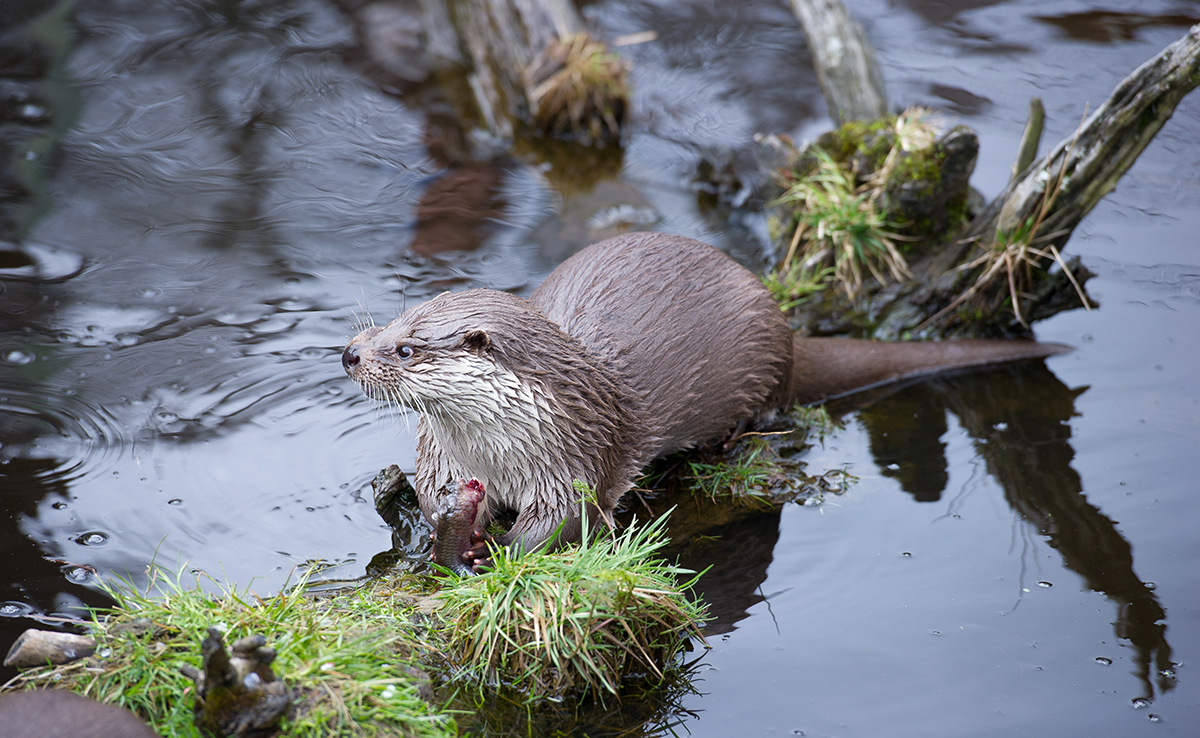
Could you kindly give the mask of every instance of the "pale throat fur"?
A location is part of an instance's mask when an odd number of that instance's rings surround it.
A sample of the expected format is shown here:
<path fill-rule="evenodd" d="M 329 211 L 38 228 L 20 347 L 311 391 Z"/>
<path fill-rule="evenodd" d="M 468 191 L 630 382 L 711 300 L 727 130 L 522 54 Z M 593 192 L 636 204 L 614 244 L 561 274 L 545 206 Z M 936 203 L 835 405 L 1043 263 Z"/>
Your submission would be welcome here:
<path fill-rule="evenodd" d="M 568 414 L 549 389 L 535 381 L 526 381 L 490 356 L 492 336 L 483 330 L 460 331 L 458 335 L 423 341 L 417 328 L 403 316 L 384 328 L 368 328 L 353 340 L 362 359 L 351 375 L 369 397 L 409 408 L 421 414 L 417 427 L 418 447 L 427 452 L 419 455 L 417 486 L 419 493 L 433 494 L 450 479 L 478 478 L 484 485 L 489 519 L 502 509 L 520 510 L 531 505 L 547 512 L 556 508 L 576 478 L 594 486 L 601 483 L 593 462 L 565 453 L 569 449 L 587 448 L 592 441 L 577 436 Z"/>

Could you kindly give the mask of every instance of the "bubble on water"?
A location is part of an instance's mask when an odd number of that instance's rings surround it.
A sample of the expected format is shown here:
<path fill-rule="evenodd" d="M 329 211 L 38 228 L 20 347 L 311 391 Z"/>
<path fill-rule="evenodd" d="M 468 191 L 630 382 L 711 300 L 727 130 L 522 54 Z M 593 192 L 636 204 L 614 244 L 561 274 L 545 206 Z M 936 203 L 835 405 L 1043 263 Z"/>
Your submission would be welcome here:
<path fill-rule="evenodd" d="M 28 365 L 36 360 L 36 355 L 30 352 L 17 349 L 13 349 L 3 354 L 3 361 L 11 365 L 18 366 Z"/>
<path fill-rule="evenodd" d="M 1108 666 L 1112 664 L 1113 660 L 1109 658 L 1103 657 L 1096 657 L 1095 659 L 1096 663 L 1100 664 L 1104 666 Z"/>
<path fill-rule="evenodd" d="M 179 498 L 173 498 L 175 499 L 168 500 L 167 504 L 173 506 L 180 506 L 183 504 L 183 500 Z"/>
<path fill-rule="evenodd" d="M 76 566 L 70 566 L 63 569 L 66 577 L 72 582 L 82 584 L 86 583 L 93 577 L 93 572 L 84 567 Z"/>
<path fill-rule="evenodd" d="M 58 510 L 65 510 L 69 508 L 69 504 L 63 501 L 60 501 L 52 503 L 51 508 Z"/>
<path fill-rule="evenodd" d="M 902 552 L 901 556 L 906 558 L 910 558 L 914 555 L 910 552 L 905 551 L 907 552 Z"/>
<path fill-rule="evenodd" d="M 23 617 L 31 614 L 35 611 L 31 606 L 23 602 L 9 601 L 0 603 L 0 617 L 6 617 L 10 618 Z"/>
<path fill-rule="evenodd" d="M 108 535 L 99 531 L 91 531 L 77 536 L 74 540 L 77 544 L 85 546 L 101 546 L 106 544 L 109 539 Z"/>
<path fill-rule="evenodd" d="M 1158 723 L 1162 721 L 1161 716 L 1152 713 L 1148 715 L 1148 719 L 1152 722 Z"/>
<path fill-rule="evenodd" d="M 1036 583 L 1039 587 L 1046 588 L 1050 588 L 1054 585 L 1048 581 L 1040 581 Z"/>
<path fill-rule="evenodd" d="M 1148 699 L 1139 697 L 1132 700 L 1132 706 L 1136 709 L 1143 709 L 1151 705 L 1151 701 Z"/>
<path fill-rule="evenodd" d="M 935 636 L 940 636 L 942 635 L 941 631 L 935 630 L 930 633 Z"/>

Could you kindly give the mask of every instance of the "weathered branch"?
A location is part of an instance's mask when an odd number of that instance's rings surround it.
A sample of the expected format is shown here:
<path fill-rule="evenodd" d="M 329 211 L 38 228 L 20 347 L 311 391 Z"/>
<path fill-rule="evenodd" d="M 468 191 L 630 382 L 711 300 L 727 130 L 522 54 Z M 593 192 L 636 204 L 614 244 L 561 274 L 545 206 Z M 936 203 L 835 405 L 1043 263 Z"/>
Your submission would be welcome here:
<path fill-rule="evenodd" d="M 1047 189 L 1061 178 L 1058 194 L 1052 194 L 1049 210 L 1039 230 L 1043 234 L 1065 231 L 1063 235 L 1049 239 L 1060 246 L 1086 214 L 1112 189 L 1170 117 L 1181 99 L 1200 83 L 1200 28 L 1199 24 L 1190 29 L 1187 35 L 1141 66 L 1119 84 L 1110 96 L 1074 133 L 1051 150 L 1035 169 L 1008 188 L 993 231 L 984 241 L 994 241 L 994 233 L 1014 233 L 1042 209 Z"/>
<path fill-rule="evenodd" d="M 93 638 L 64 632 L 27 629 L 13 644 L 3 662 L 5 667 L 26 668 L 48 664 L 65 664 L 90 655 L 95 651 L 96 643 Z"/>
<path fill-rule="evenodd" d="M 852 120 L 876 120 L 888 114 L 888 104 L 882 75 L 872 47 L 862 26 L 853 19 L 839 0 L 790 0 L 790 4 L 806 35 L 818 79 L 831 116 L 837 124 Z"/>
<path fill-rule="evenodd" d="M 991 202 L 973 222 L 962 239 L 933 260 L 926 285 L 908 290 L 903 302 L 923 304 L 923 311 L 907 310 L 911 318 L 890 321 L 885 334 L 894 335 L 930 322 L 928 317 L 946 309 L 979 279 L 982 269 L 963 269 L 942 275 L 961 263 L 970 263 L 979 252 L 1018 238 L 1054 254 L 1061 266 L 1069 265 L 1057 253 L 1081 221 L 1115 185 L 1170 117 L 1183 97 L 1200 83 L 1200 24 L 1124 79 L 1098 109 L 1019 179 L 1014 179 L 1003 194 Z M 1055 290 L 1043 285 L 1027 309 L 1035 320 L 1065 309 Z M 1075 266 L 1052 276 L 1059 289 L 1071 290 L 1088 275 L 1075 259 Z M 993 326 L 991 332 L 1021 332 L 1021 328 L 1012 323 Z M 1029 318 L 1017 321 L 1027 329 Z"/>

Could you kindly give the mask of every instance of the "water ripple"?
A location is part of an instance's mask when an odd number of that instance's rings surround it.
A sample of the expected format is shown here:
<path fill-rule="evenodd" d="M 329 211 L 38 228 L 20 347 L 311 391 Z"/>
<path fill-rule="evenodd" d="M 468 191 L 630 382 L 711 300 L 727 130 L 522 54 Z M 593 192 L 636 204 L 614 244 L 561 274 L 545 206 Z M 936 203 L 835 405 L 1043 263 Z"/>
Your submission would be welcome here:
<path fill-rule="evenodd" d="M 8 385 L 0 390 L 0 454 L 0 466 L 19 458 L 49 461 L 35 476 L 46 484 L 63 483 L 97 474 L 109 467 L 131 441 L 126 428 L 106 409 L 70 388 L 21 385 Z M 7 476 L 0 474 L 0 489 L 5 488 Z"/>

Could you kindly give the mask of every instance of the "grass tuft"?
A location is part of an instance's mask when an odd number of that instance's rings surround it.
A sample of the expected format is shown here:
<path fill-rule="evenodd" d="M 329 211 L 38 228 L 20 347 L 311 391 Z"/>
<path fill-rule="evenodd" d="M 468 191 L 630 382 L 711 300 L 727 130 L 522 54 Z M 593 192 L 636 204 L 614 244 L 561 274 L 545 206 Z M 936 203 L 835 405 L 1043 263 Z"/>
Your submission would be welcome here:
<path fill-rule="evenodd" d="M 982 254 L 974 260 L 957 268 L 966 271 L 979 268 L 979 273 L 974 282 L 945 307 L 925 320 L 915 330 L 920 331 L 962 305 L 976 295 L 982 293 L 997 279 L 1003 279 L 1007 284 L 1007 303 L 1019 325 L 1031 329 L 1022 308 L 1022 301 L 1034 302 L 1030 293 L 1035 285 L 1053 265 L 1057 264 L 1070 282 L 1085 309 L 1090 311 L 1093 305 L 1054 241 L 1068 234 L 1068 229 L 1043 233 L 1042 225 L 1053 211 L 1055 201 L 1060 194 L 1066 166 L 1076 142 L 1074 140 L 1056 176 L 1046 183 L 1037 211 L 1012 232 L 996 231 L 991 244 L 982 244 Z M 995 304 L 984 308 L 985 314 L 996 311 Z"/>
<path fill-rule="evenodd" d="M 752 438 L 742 441 L 731 456 L 719 462 L 689 461 L 690 477 L 695 489 L 703 493 L 715 502 L 724 499 L 728 499 L 743 504 L 771 506 L 773 498 L 770 492 L 772 488 L 787 481 L 789 477 L 773 452 L 766 438 Z"/>
<path fill-rule="evenodd" d="M 618 54 L 610 52 L 604 44 L 581 32 L 573 36 L 552 42 L 530 66 L 525 75 L 532 117 L 539 129 L 552 135 L 572 136 L 586 142 L 598 143 L 619 139 L 629 96 L 628 67 Z"/>
<path fill-rule="evenodd" d="M 585 530 L 584 544 L 549 553 L 535 552 L 514 557 L 504 548 L 494 550 L 492 569 L 482 575 L 459 579 L 437 594 L 443 611 L 456 614 L 444 627 L 451 660 L 461 666 L 463 676 L 486 684 L 516 688 L 532 699 L 559 696 L 578 689 L 596 696 L 617 695 L 624 676 L 648 675 L 661 679 L 690 636 L 700 637 L 698 626 L 705 616 L 705 607 L 691 602 L 685 594 L 697 580 L 693 572 L 665 562 L 655 554 L 666 544 L 664 516 L 650 523 L 632 525 L 619 533 L 605 531 L 590 542 Z"/>
<path fill-rule="evenodd" d="M 784 270 L 790 267 L 798 246 L 803 242 L 803 259 L 819 260 L 824 252 L 832 255 L 834 276 L 852 300 L 861 290 L 866 276 L 872 276 L 882 284 L 886 284 L 888 275 L 898 281 L 911 277 L 904 257 L 895 244 L 897 226 L 878 210 L 871 187 L 859 188 L 854 175 L 822 148 L 812 147 L 816 165 L 812 171 L 792 184 L 780 198 L 780 202 L 793 205 L 796 225 L 789 251 L 783 262 Z"/>

